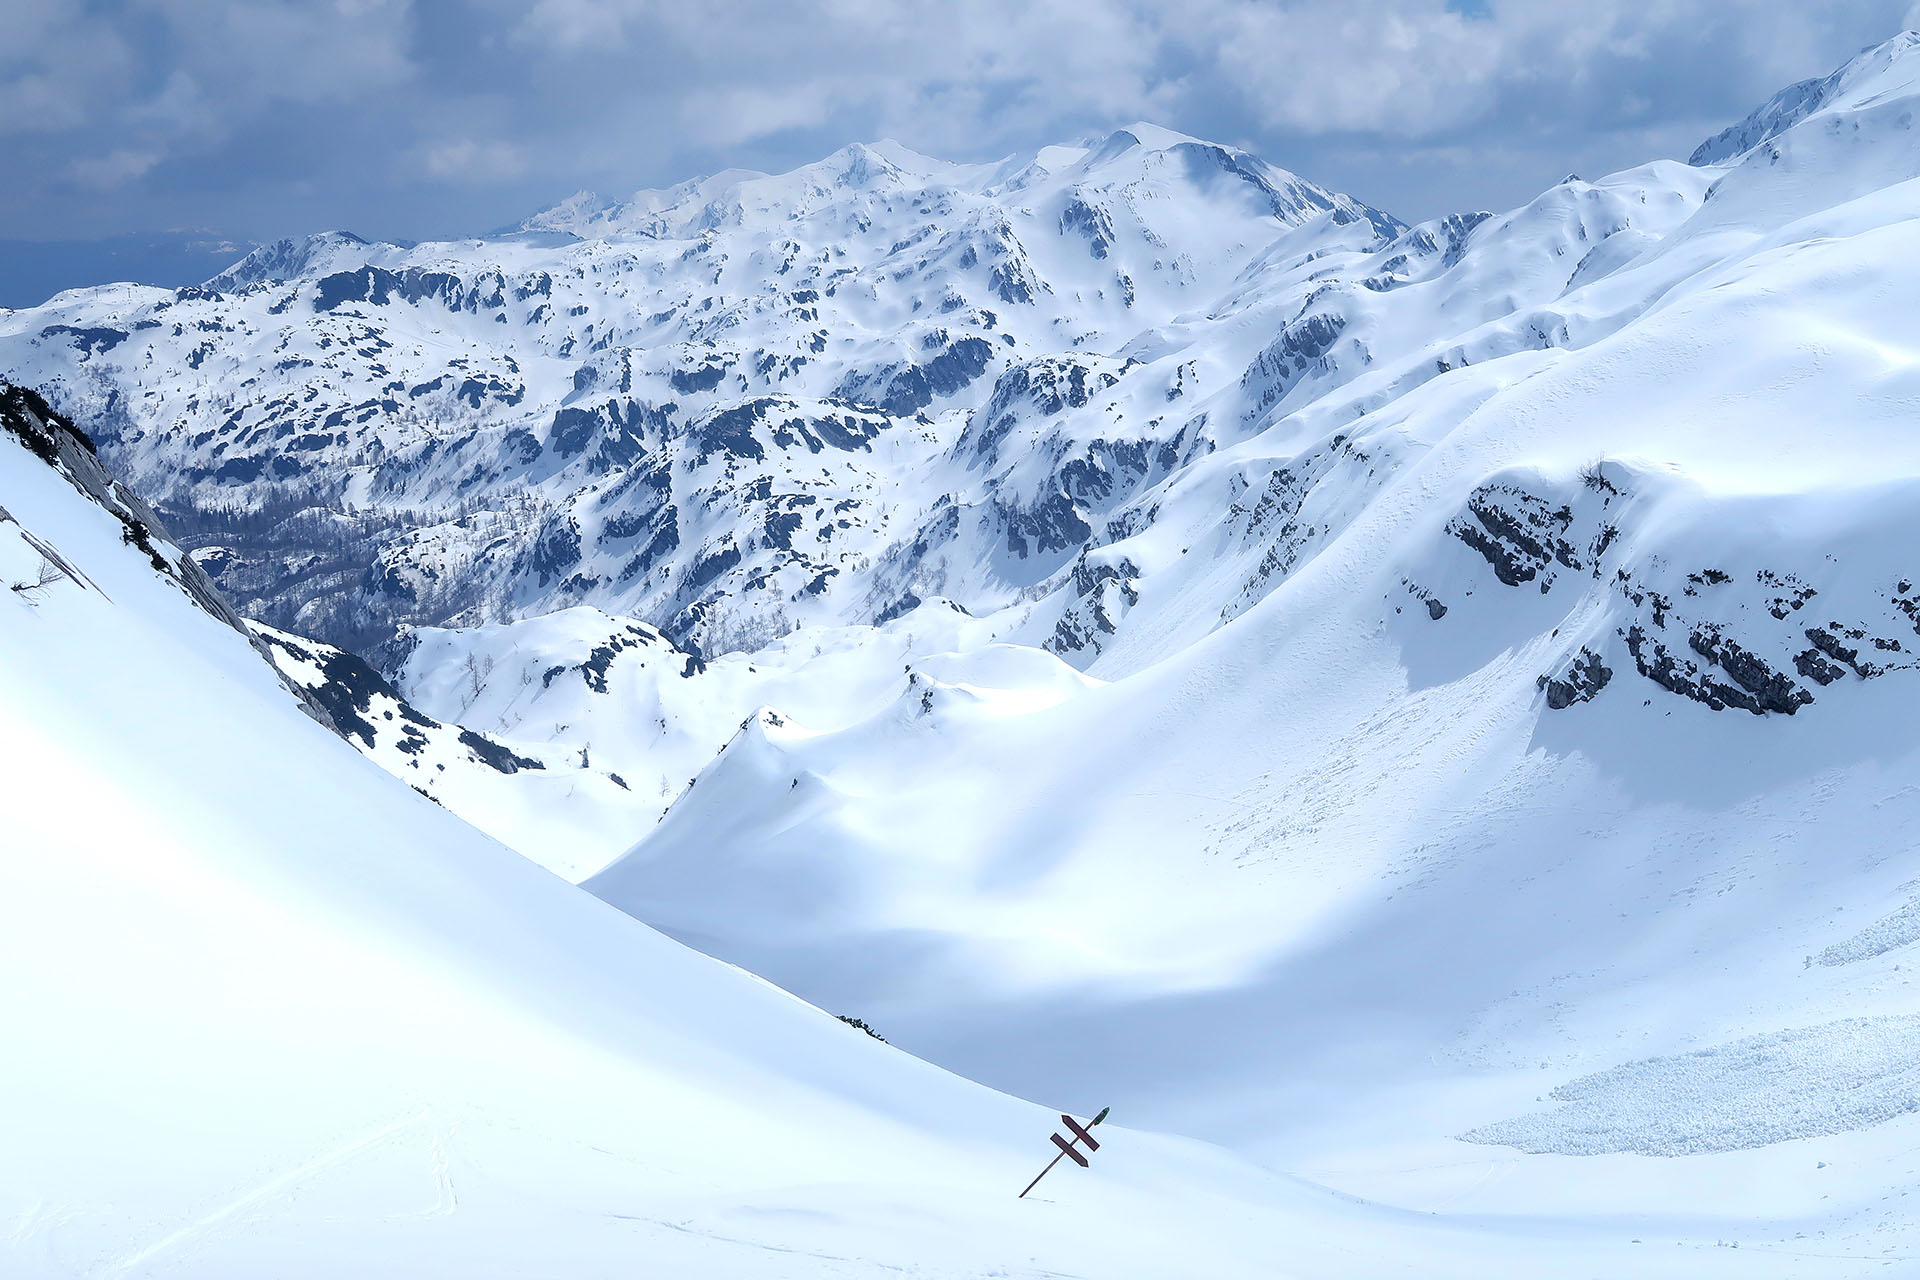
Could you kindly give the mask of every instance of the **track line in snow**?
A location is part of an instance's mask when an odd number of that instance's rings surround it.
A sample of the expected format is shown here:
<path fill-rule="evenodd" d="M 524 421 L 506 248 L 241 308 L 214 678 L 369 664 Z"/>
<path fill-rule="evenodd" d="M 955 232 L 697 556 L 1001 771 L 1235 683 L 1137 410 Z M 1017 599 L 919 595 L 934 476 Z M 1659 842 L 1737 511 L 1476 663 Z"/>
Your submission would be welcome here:
<path fill-rule="evenodd" d="M 136 1252 L 111 1264 L 100 1273 L 104 1276 L 124 1276 L 142 1264 L 193 1239 L 271 1195 L 289 1188 L 313 1174 L 343 1163 L 425 1120 L 432 1113 L 430 1108 L 405 1119 L 397 1121 L 296 1167 L 281 1176 L 271 1179 L 225 1205 L 178 1228 Z M 451 1199 L 451 1182 L 447 1177 L 443 1146 L 436 1141 L 437 1171 L 446 1196 Z"/>

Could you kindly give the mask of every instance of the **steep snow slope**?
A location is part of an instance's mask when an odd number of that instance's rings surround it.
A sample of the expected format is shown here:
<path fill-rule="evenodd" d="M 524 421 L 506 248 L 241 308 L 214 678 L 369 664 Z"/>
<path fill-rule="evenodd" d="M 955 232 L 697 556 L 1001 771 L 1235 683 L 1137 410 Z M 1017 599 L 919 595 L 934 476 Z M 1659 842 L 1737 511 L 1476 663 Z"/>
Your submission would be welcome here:
<path fill-rule="evenodd" d="M 320 707 L 337 733 L 395 776 L 554 872 L 576 881 L 606 864 L 605 847 L 645 825 L 653 810 L 618 773 L 592 767 L 588 746 L 542 744 L 512 749 L 489 735 L 423 715 L 364 661 L 339 649 L 255 623 L 250 628 L 285 679 Z M 476 681 L 477 671 L 465 664 L 446 673 Z"/>
<path fill-rule="evenodd" d="M 1692 165 L 1721 163 L 1738 157 L 1817 113 L 1835 114 L 1837 109 L 1856 109 L 1888 93 L 1910 92 L 1917 86 L 1916 69 L 1909 56 L 1920 42 L 1920 34 L 1909 30 L 1869 50 L 1827 76 L 1801 81 L 1780 91 L 1743 120 L 1702 143 L 1689 158 Z"/>
<path fill-rule="evenodd" d="M 306 716 L 246 640 L 179 588 L 176 548 L 129 546 L 126 521 L 21 443 L 84 448 L 31 404 L 7 399 L 0 451 L 8 513 L 0 528 L 0 578 L 35 585 L 0 597 L 0 730 L 8 788 L 0 924 L 13 981 L 0 997 L 13 1045 L 0 1072 L 11 1107 L 0 1165 L 1 1269 L 15 1276 L 280 1275 L 780 1275 L 1174 1274 L 1196 1262 L 1215 1274 L 1269 1274 L 1275 1239 L 1299 1257 L 1345 1253 L 1348 1222 L 1381 1215 L 1180 1143 L 1112 1129 L 1097 1170 L 1022 1203 L 1011 1194 L 1040 1157 L 1049 1114 L 925 1066 L 738 972 L 679 948 L 521 860 L 367 765 Z M 1421 1248 L 1389 1217 L 1380 1274 L 1402 1274 Z"/>

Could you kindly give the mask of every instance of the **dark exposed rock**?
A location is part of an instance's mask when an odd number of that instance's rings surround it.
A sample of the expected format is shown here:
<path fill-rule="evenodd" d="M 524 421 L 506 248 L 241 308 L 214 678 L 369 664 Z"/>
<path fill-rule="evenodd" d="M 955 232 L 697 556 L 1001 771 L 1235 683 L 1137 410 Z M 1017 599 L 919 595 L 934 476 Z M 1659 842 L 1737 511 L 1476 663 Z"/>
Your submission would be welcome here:
<path fill-rule="evenodd" d="M 1812 694 L 1796 685 L 1788 676 L 1775 670 L 1763 660 L 1715 627 L 1703 626 L 1690 633 L 1688 642 L 1694 651 L 1712 660 L 1725 670 L 1750 697 L 1748 710 L 1771 711 L 1791 715 L 1800 707 L 1813 701 Z M 1728 697 L 1730 705 L 1743 705 Z"/>
<path fill-rule="evenodd" d="M 907 592 L 874 616 L 873 622 L 875 626 L 881 626 L 912 611 L 922 603 L 921 597 L 911 592 Z"/>
<path fill-rule="evenodd" d="M 1569 506 L 1557 506 L 1509 485 L 1486 485 L 1474 491 L 1467 503 L 1470 518 L 1457 518 L 1448 526 L 1449 532 L 1480 554 L 1491 565 L 1497 578 L 1505 585 L 1516 586 L 1532 581 L 1554 562 L 1575 570 L 1584 569 L 1584 562 L 1566 537 L 1574 517 Z M 1543 592 L 1551 583 L 1551 574 L 1541 585 Z"/>
<path fill-rule="evenodd" d="M 323 710 L 336 733 L 349 740 L 358 739 L 368 750 L 377 746 L 383 731 L 392 737 L 391 746 L 408 755 L 420 756 L 428 744 L 428 732 L 444 727 L 412 707 L 380 673 L 359 657 L 330 647 L 302 643 L 290 637 L 266 632 L 255 632 L 270 656 L 283 653 L 299 664 L 319 670 L 321 679 L 301 685 Z M 489 736 L 455 726 L 444 726 L 457 729 L 457 740 L 476 760 L 503 774 L 546 768 L 541 762 L 521 756 Z"/>
<path fill-rule="evenodd" d="M 1641 674 L 1662 687 L 1720 711 L 1732 706 L 1759 715 L 1770 711 L 1791 715 L 1814 700 L 1811 693 L 1795 685 L 1789 677 L 1772 669 L 1764 661 L 1714 629 L 1702 627 L 1689 635 L 1689 644 L 1695 653 L 1710 660 L 1733 677 L 1733 684 L 1715 678 L 1710 671 L 1672 653 L 1663 643 L 1651 637 L 1636 623 L 1620 632 Z"/>
<path fill-rule="evenodd" d="M 765 546 L 791 552 L 793 535 L 802 527 L 803 517 L 798 511 L 769 511 L 763 524 L 763 538 Z"/>
<path fill-rule="evenodd" d="M 526 562 L 528 572 L 536 576 L 540 585 L 544 586 L 565 576 L 566 572 L 581 561 L 582 547 L 579 527 L 569 518 L 555 521 L 544 529 L 529 551 Z"/>
<path fill-rule="evenodd" d="M 548 438 L 548 447 L 563 457 L 578 454 L 605 428 L 605 417 L 601 410 L 586 410 L 566 406 L 557 411 Z"/>
<path fill-rule="evenodd" d="M 1137 583 L 1141 570 L 1131 559 L 1124 558 L 1114 563 L 1090 561 L 1083 555 L 1068 581 L 1074 597 L 1043 646 L 1062 656 L 1082 652 L 1097 652 L 1106 638 L 1117 634 L 1120 617 L 1140 600 Z"/>
<path fill-rule="evenodd" d="M 1827 659 L 1817 649 L 1808 649 L 1796 655 L 1794 660 L 1796 671 L 1803 677 L 1809 679 L 1822 686 L 1826 686 L 1848 674 L 1845 668 Z"/>
<path fill-rule="evenodd" d="M 712 390 L 724 379 L 728 370 L 726 364 L 703 364 L 692 369 L 675 369 L 671 374 L 669 380 L 674 390 L 682 394 L 693 394 Z"/>
<path fill-rule="evenodd" d="M 1067 494 L 1055 491 L 1029 509 L 1010 511 L 1005 517 L 1006 545 L 1009 552 L 1021 558 L 1056 554 L 1083 544 L 1094 532 Z"/>
<path fill-rule="evenodd" d="M 682 590 L 689 594 L 699 592 L 727 571 L 740 563 L 741 554 L 738 548 L 729 543 L 705 554 L 697 560 L 688 572 Z"/>
<path fill-rule="evenodd" d="M 983 375 L 994 359 L 993 347 L 984 339 L 970 335 L 949 344 L 924 364 L 904 364 L 849 379 L 842 383 L 837 394 L 853 403 L 870 404 L 895 417 L 909 416 L 930 405 L 935 399 L 955 395 Z"/>
<path fill-rule="evenodd" d="M 76 347 L 90 355 L 110 351 L 128 338 L 128 332 L 108 327 L 79 327 L 63 324 L 44 327 L 39 334 L 42 339 L 66 336 L 72 339 Z"/>
<path fill-rule="evenodd" d="M 1280 400 L 1307 371 L 1320 365 L 1346 327 L 1346 317 L 1335 314 L 1316 313 L 1299 318 L 1284 328 L 1280 335 L 1264 349 L 1242 376 L 1241 386 L 1256 395 L 1247 412 L 1248 416 L 1256 416 Z"/>
<path fill-rule="evenodd" d="M 836 1015 L 839 1020 L 881 1042 L 888 1043 L 873 1027 L 860 1018 L 847 1015 Z"/>
<path fill-rule="evenodd" d="M 700 444 L 699 461 L 704 463 L 716 454 L 723 453 L 739 459 L 764 460 L 765 450 L 753 432 L 754 425 L 765 417 L 772 402 L 765 400 L 755 400 L 738 406 L 717 411 L 695 426 L 695 436 Z"/>
<path fill-rule="evenodd" d="M 1539 676 L 1539 686 L 1546 692 L 1546 705 L 1553 710 L 1562 710 L 1578 702 L 1590 700 L 1608 685 L 1614 672 L 1590 648 L 1583 646 L 1564 671 L 1556 677 Z"/>
<path fill-rule="evenodd" d="M 352 301 L 384 306 L 394 299 L 412 303 L 432 297 L 452 308 L 473 310 L 480 300 L 477 283 L 473 293 L 463 293 L 460 279 L 448 273 L 411 268 L 397 273 L 378 267 L 365 266 L 323 277 L 316 284 L 312 305 L 315 312 L 329 312 Z"/>
<path fill-rule="evenodd" d="M 1801 610 L 1807 602 L 1817 595 L 1817 591 L 1791 574 L 1783 574 L 1764 569 L 1756 573 L 1756 581 L 1762 586 L 1774 589 L 1778 593 L 1767 601 L 1768 610 L 1776 620 L 1784 620 L 1792 613 Z"/>
<path fill-rule="evenodd" d="M 1083 197 L 1075 197 L 1064 209 L 1060 218 L 1061 233 L 1078 233 L 1086 238 L 1090 255 L 1097 260 L 1106 258 L 1116 239 L 1112 223 L 1105 211 L 1090 204 Z"/>
<path fill-rule="evenodd" d="M 1055 357 L 1013 365 L 999 376 L 985 405 L 971 415 L 966 429 L 955 448 L 957 452 L 971 452 L 977 459 L 989 460 L 996 456 L 999 444 L 1022 418 L 1046 419 L 1089 404 L 1095 395 L 1118 382 L 1120 373 L 1102 370 L 1069 358 Z"/>
<path fill-rule="evenodd" d="M 1858 648 L 1845 644 L 1836 632 L 1840 629 L 1836 626 L 1832 631 L 1818 626 L 1805 629 L 1804 634 L 1816 650 L 1834 663 L 1841 664 L 1863 678 L 1880 674 L 1880 669 L 1871 662 L 1861 663 Z"/>
<path fill-rule="evenodd" d="M 1077 502 L 1090 505 L 1103 504 L 1133 487 L 1149 473 L 1151 466 L 1147 442 L 1141 441 L 1112 441 L 1102 438 L 1089 442 L 1080 456 L 1066 460 L 1057 471 L 1063 490 Z"/>

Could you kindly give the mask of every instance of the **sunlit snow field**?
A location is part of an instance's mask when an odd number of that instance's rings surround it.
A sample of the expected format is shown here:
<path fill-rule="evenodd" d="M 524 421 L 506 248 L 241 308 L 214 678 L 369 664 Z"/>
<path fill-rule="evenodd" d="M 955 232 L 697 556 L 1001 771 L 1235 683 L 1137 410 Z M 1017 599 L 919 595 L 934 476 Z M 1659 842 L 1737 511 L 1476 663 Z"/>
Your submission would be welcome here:
<path fill-rule="evenodd" d="M 1868 51 L 1811 95 L 1784 95 L 1694 157 L 1559 185 L 1513 212 L 1407 230 L 1266 167 L 1259 188 L 1298 207 L 1206 219 L 1237 154 L 1143 127 L 986 173 L 869 148 L 776 180 L 730 175 L 616 206 L 562 205 L 511 239 L 401 249 L 331 238 L 249 259 L 203 297 L 113 285 L 0 316 L 0 369 L 74 414 L 124 412 L 102 454 L 144 482 L 220 487 L 179 428 L 216 381 L 272 370 L 274 325 L 394 335 L 393 362 L 514 364 L 543 422 L 614 367 L 558 354 L 557 313 L 531 292 L 513 325 L 379 290 L 373 266 L 518 276 L 620 260 L 597 306 L 641 314 L 640 270 L 791 230 L 887 247 L 862 217 L 887 212 L 1003 231 L 1000 267 L 1063 283 L 1008 311 L 995 375 L 887 425 L 832 398 L 859 354 L 835 353 L 786 407 L 652 440 L 673 463 L 644 487 L 684 507 L 667 560 L 619 577 L 646 524 L 616 491 L 641 465 L 540 441 L 510 476 L 518 399 L 475 393 L 476 428 L 442 455 L 388 420 L 311 446 L 325 465 L 401 453 L 417 461 L 393 505 L 484 473 L 488 505 L 396 534 L 367 580 L 481 582 L 482 596 L 436 620 L 380 614 L 391 671 L 355 751 L 306 713 L 340 652 L 268 618 L 247 635 L 191 596 L 179 545 L 142 551 L 122 520 L 13 434 L 0 435 L 0 582 L 52 581 L 0 597 L 0 741 L 8 808 L 0 865 L 0 1026 L 0 1271 L 27 1276 L 1848 1276 L 1920 1274 L 1920 1005 L 1911 986 L 1920 931 L 1920 313 L 1920 36 Z M 826 313 L 881 346 L 943 269 L 881 254 Z M 200 381 L 151 371 L 173 309 L 235 326 Z M 1023 1201 L 1059 1115 L 1114 1108 L 1090 1170 L 1063 1165 Z M 564 580 L 546 526 L 512 527 L 533 492 L 576 525 Z M 802 469 L 851 515 L 818 521 L 773 482 Z M 675 304 L 758 269 L 713 262 L 659 287 Z M 1087 262 L 1131 274 L 1138 294 L 1070 302 Z M 205 542 L 190 553 L 216 580 L 252 551 Z M 314 394 L 357 398 L 366 369 L 329 367 Z M 778 543 L 815 521 L 818 562 Z M 1177 271 L 1152 236 L 1200 245 Z M 667 378 L 635 344 L 626 374 Z"/>

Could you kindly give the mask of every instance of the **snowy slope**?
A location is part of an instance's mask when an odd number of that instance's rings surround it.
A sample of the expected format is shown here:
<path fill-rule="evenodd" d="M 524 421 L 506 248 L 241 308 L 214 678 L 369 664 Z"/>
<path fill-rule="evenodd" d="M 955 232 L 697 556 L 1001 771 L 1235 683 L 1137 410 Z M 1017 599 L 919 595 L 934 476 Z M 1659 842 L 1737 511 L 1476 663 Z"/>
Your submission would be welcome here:
<path fill-rule="evenodd" d="M 882 626 L 805 627 L 753 654 L 731 653 L 705 662 L 680 650 L 649 625 L 579 607 L 511 624 L 462 630 L 415 629 L 398 678 L 411 707 L 556 764 L 554 786 L 584 769 L 620 780 L 615 788 L 568 782 L 565 798 L 538 792 L 538 810 L 502 809 L 506 791 L 481 774 L 461 796 L 433 792 L 476 825 L 572 879 L 583 879 L 611 862 L 655 823 L 724 747 L 766 716 L 798 732 L 825 733 L 860 723 L 896 702 L 909 672 L 931 664 L 946 677 L 1011 691 L 1031 704 L 1057 699 L 1093 683 L 1043 649 L 994 642 L 995 626 L 940 601 Z"/>
<path fill-rule="evenodd" d="M 384 769 L 557 874 L 577 880 L 606 864 L 605 847 L 641 828 L 653 812 L 618 773 L 594 768 L 587 747 L 546 745 L 515 750 L 487 734 L 424 716 L 362 659 L 336 648 L 256 623 L 249 626 L 287 682 L 318 705 L 339 735 Z"/>
<path fill-rule="evenodd" d="M 9 517 L 0 527 L 0 577 L 24 583 L 51 559 L 58 576 L 0 600 L 0 717 L 9 810 L 0 924 L 11 972 L 0 1007 L 14 1044 L 0 1071 L 11 1107 L 0 1160 L 1 1270 L 17 1276 L 633 1275 L 1060 1275 L 1269 1274 L 1275 1239 L 1303 1259 L 1348 1254 L 1348 1233 L 1379 1229 L 1375 1274 L 1405 1275 L 1422 1231 L 1321 1191 L 1264 1176 L 1202 1147 L 1110 1128 L 1096 1171 L 1051 1182 L 1043 1199 L 1012 1198 L 1040 1154 L 1050 1115 L 917 1062 L 748 976 L 665 941 L 493 843 L 360 759 L 302 712 L 266 661 L 126 538 L 123 519 L 21 443 L 84 447 L 9 398 L 0 458 Z M 1510 1246 L 1521 1266 L 1544 1252 L 1523 1240 Z"/>
<path fill-rule="evenodd" d="M 648 838 L 588 886 L 669 932 L 818 1000 L 856 1003 L 901 1044 L 991 1083 L 1032 1093 L 1087 1079 L 1161 1125 L 1234 1145 L 1349 1190 L 1415 1208 L 1496 1215 L 1609 1210 L 1654 1237 L 1671 1215 L 1726 1213 L 1744 1254 L 1914 1266 L 1920 1221 L 1900 1192 L 1914 1174 L 1920 1010 L 1911 986 L 1920 659 L 1920 452 L 1916 452 L 1920 191 L 1911 38 L 1864 54 L 1831 97 L 1786 121 L 1774 103 L 1745 127 L 1755 142 L 1706 170 L 1668 164 L 1554 192 L 1473 228 L 1457 261 L 1390 289 L 1328 287 L 1325 303 L 1378 357 L 1124 507 L 1081 592 L 1110 620 L 1088 671 L 1109 680 L 1031 707 L 930 673 L 862 723 L 815 735 L 766 721 L 730 744 Z M 1578 212 L 1643 196 L 1670 213 L 1564 254 Z M 1524 308 L 1486 305 L 1529 269 L 1559 283 Z M 1414 346 L 1427 316 L 1472 308 L 1445 343 Z"/>
<path fill-rule="evenodd" d="M 551 810 L 591 891 L 663 932 L 875 1027 L 904 1049 L 1019 1096 L 1115 1104 L 1124 1119 L 1228 1146 L 1293 1176 L 1269 1181 L 1216 1154 L 1172 1146 L 1078 1183 L 1062 1235 L 968 1196 L 1048 1118 L 920 1068 L 586 903 L 352 758 L 302 718 L 271 674 L 185 743 L 82 744 L 153 785 L 124 821 L 148 826 L 210 775 L 271 801 L 238 843 L 296 850 L 293 860 L 192 862 L 178 824 L 233 825 L 230 799 L 166 821 L 168 857 L 300 920 L 353 896 L 351 985 L 275 933 L 266 954 L 331 1009 L 427 956 L 457 1035 L 337 1017 L 351 1097 L 452 1096 L 449 1182 L 480 1181 L 474 1251 L 508 1274 L 602 1268 L 633 1197 L 666 1198 L 696 1274 L 748 1239 L 788 1275 L 806 1251 L 958 1274 L 1867 1275 L 1920 1267 L 1915 994 L 1920 500 L 1916 40 L 1905 36 L 1767 104 L 1694 157 L 1554 187 L 1520 209 L 1402 228 L 1231 151 L 1139 128 L 989 169 L 960 169 L 877 145 L 777 178 L 734 173 L 617 203 L 582 197 L 489 241 L 401 249 L 336 236 L 264 251 L 201 293 L 93 290 L 0 318 L 0 362 L 107 416 L 106 449 L 187 517 L 199 563 L 268 617 L 380 655 L 417 715 L 625 788 L 518 799 L 525 771 L 445 800 L 507 840 Z M 66 677 L 0 684 L 37 735 L 73 719 L 172 725 L 181 656 L 138 631 L 11 652 Z M 34 875 L 74 876 L 147 837 L 44 818 Z M 327 754 L 313 794 L 269 779 L 290 725 Z M 360 1120 L 286 1138 L 287 1170 L 383 1130 Z M 597 1100 L 691 1098 L 663 1156 L 644 1118 Z M 784 1136 L 764 1182 L 744 1183 L 722 1156 L 771 1127 Z M 342 864 L 314 797 L 330 787 L 352 814 Z M 161 596 L 251 665 L 251 649 L 168 590 Z M 417 1068 L 396 1076 L 350 1054 L 391 1040 Z M 252 1224 L 264 1201 L 234 1190 L 216 1224 Z M 566 1265 L 522 1251 L 533 1236 L 581 1241 Z M 384 1207 L 359 1160 L 340 1192 Z M 846 1161 L 822 1172 L 799 1153 L 828 1140 Z"/>
<path fill-rule="evenodd" d="M 1108 1125 L 1093 1170 L 1059 1170 L 1031 1200 L 1013 1198 L 1044 1155 L 1052 1114 L 925 1065 L 737 970 L 684 949 L 508 852 L 359 757 L 310 717 L 242 633 L 181 588 L 173 544 L 133 545 L 122 517 L 57 462 L 79 439 L 8 390 L 0 462 L 9 515 L 0 528 L 0 580 L 40 584 L 0 598 L 0 710 L 10 837 L 0 852 L 0 934 L 16 981 L 0 989 L 0 1013 L 17 1046 L 0 1064 L 0 1088 L 14 1100 L 0 1154 L 1 1271 L 22 1277 L 115 1276 L 823 1276 L 1532 1276 L 1576 1260 L 1616 1275 L 1848 1275 L 1846 1267 L 1739 1256 L 1708 1243 L 1724 1224 L 1711 1213 L 1665 1223 L 1675 1242 L 1639 1242 L 1615 1215 L 1545 1212 L 1527 1224 L 1412 1214 L 1255 1170 L 1214 1149 Z"/>

